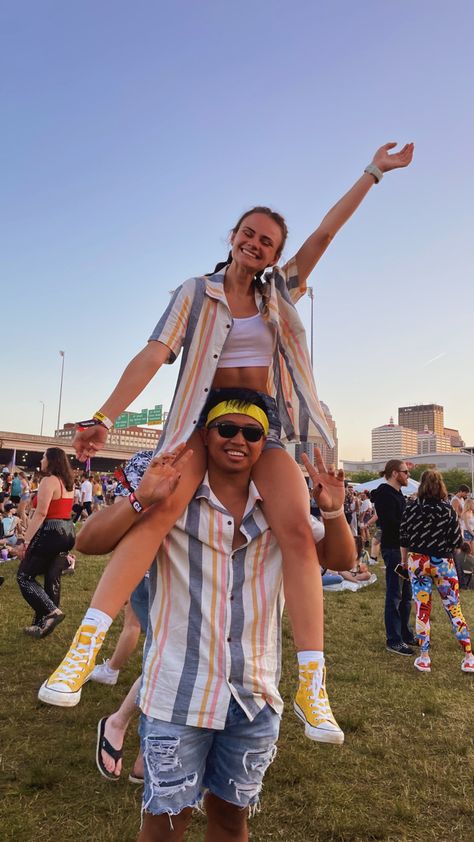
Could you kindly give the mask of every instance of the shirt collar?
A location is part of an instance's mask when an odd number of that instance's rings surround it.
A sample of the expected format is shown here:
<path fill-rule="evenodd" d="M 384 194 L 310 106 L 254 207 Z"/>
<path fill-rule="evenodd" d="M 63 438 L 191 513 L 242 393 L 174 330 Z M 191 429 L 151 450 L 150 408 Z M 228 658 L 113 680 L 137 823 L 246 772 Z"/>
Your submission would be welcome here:
<path fill-rule="evenodd" d="M 224 288 L 224 284 L 225 274 L 227 266 L 219 271 L 210 275 L 204 276 L 206 284 L 206 294 L 210 297 L 223 302 L 228 306 Z M 268 291 L 264 296 L 257 290 L 255 290 L 255 298 L 259 312 L 265 315 L 275 308 L 275 293 L 274 284 L 271 283 L 273 276 L 273 270 L 268 270 L 265 274 Z"/>
<path fill-rule="evenodd" d="M 226 508 L 216 496 L 210 486 L 208 473 L 207 471 L 204 478 L 194 497 L 201 499 L 205 498 L 212 507 L 224 513 L 228 513 Z M 247 502 L 243 518 L 243 522 L 247 516 L 255 511 L 257 504 L 263 500 L 257 488 L 251 479 L 249 486 Z"/>

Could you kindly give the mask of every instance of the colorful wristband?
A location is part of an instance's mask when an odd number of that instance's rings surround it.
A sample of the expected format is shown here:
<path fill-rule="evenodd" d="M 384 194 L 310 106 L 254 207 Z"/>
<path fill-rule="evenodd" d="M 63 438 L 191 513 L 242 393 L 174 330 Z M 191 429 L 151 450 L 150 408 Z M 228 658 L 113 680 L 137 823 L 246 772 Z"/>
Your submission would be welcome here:
<path fill-rule="evenodd" d="M 325 521 L 326 520 L 335 519 L 344 513 L 344 508 L 343 504 L 340 508 L 334 511 L 325 511 L 321 509 L 320 510 L 321 515 Z"/>
<path fill-rule="evenodd" d="M 108 430 L 110 430 L 113 426 L 113 422 L 109 418 L 99 411 L 97 411 L 96 413 L 95 411 L 93 418 L 95 419 L 101 424 Z"/>
<path fill-rule="evenodd" d="M 137 513 L 141 513 L 145 511 L 147 507 L 144 507 L 139 501 L 136 497 L 134 493 L 132 492 L 128 497 L 128 499 L 132 507 Z"/>

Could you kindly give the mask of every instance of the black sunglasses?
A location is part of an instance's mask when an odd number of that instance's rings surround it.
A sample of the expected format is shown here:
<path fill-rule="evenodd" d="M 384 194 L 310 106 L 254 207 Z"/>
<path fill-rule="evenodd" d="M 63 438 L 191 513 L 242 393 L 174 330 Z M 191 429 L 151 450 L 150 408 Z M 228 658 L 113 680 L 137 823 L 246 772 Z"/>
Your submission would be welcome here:
<path fill-rule="evenodd" d="M 230 439 L 236 436 L 240 432 L 242 433 L 246 441 L 254 443 L 258 441 L 264 436 L 264 432 L 262 428 L 248 425 L 246 426 L 239 426 L 236 424 L 229 422 L 222 422 L 210 425 L 208 429 L 217 429 L 220 436 L 224 438 Z"/>
<path fill-rule="evenodd" d="M 400 470 L 397 472 L 402 473 L 403 473 L 407 475 L 409 474 L 409 470 L 405 469 L 406 470 Z"/>

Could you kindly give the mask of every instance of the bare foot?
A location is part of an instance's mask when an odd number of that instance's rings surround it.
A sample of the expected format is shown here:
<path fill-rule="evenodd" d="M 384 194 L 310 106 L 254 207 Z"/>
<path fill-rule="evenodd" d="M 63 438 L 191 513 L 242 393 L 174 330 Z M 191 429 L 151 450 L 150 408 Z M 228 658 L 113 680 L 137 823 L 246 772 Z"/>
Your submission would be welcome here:
<path fill-rule="evenodd" d="M 115 749 L 122 749 L 126 729 L 120 723 L 115 714 L 111 714 L 106 721 L 104 731 L 104 736 L 111 744 Z M 119 777 L 122 770 L 122 759 L 115 761 L 103 748 L 101 754 L 102 761 L 107 771 Z"/>

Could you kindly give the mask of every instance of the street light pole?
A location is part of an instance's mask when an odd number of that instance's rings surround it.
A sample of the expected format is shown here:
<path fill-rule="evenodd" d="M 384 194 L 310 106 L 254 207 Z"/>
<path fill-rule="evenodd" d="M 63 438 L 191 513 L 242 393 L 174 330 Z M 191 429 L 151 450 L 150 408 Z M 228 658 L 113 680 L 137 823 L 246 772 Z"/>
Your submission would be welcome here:
<path fill-rule="evenodd" d="M 313 369 L 313 344 L 314 322 L 314 290 L 312 286 L 308 286 L 307 291 L 311 301 L 311 321 L 310 344 L 310 352 L 311 366 Z"/>
<path fill-rule="evenodd" d="M 63 378 L 64 370 L 64 365 L 65 351 L 58 351 L 62 359 L 61 370 L 60 388 L 59 395 L 58 417 L 57 420 L 57 430 L 61 429 L 60 428 L 61 403 L 62 401 Z"/>
<path fill-rule="evenodd" d="M 41 425 L 40 432 L 41 437 L 43 434 L 43 424 L 44 420 L 45 404 L 42 400 L 39 401 L 42 405 Z"/>
<path fill-rule="evenodd" d="M 471 494 L 474 494 L 474 447 L 464 447 L 461 452 L 470 453 L 471 471 Z"/>

